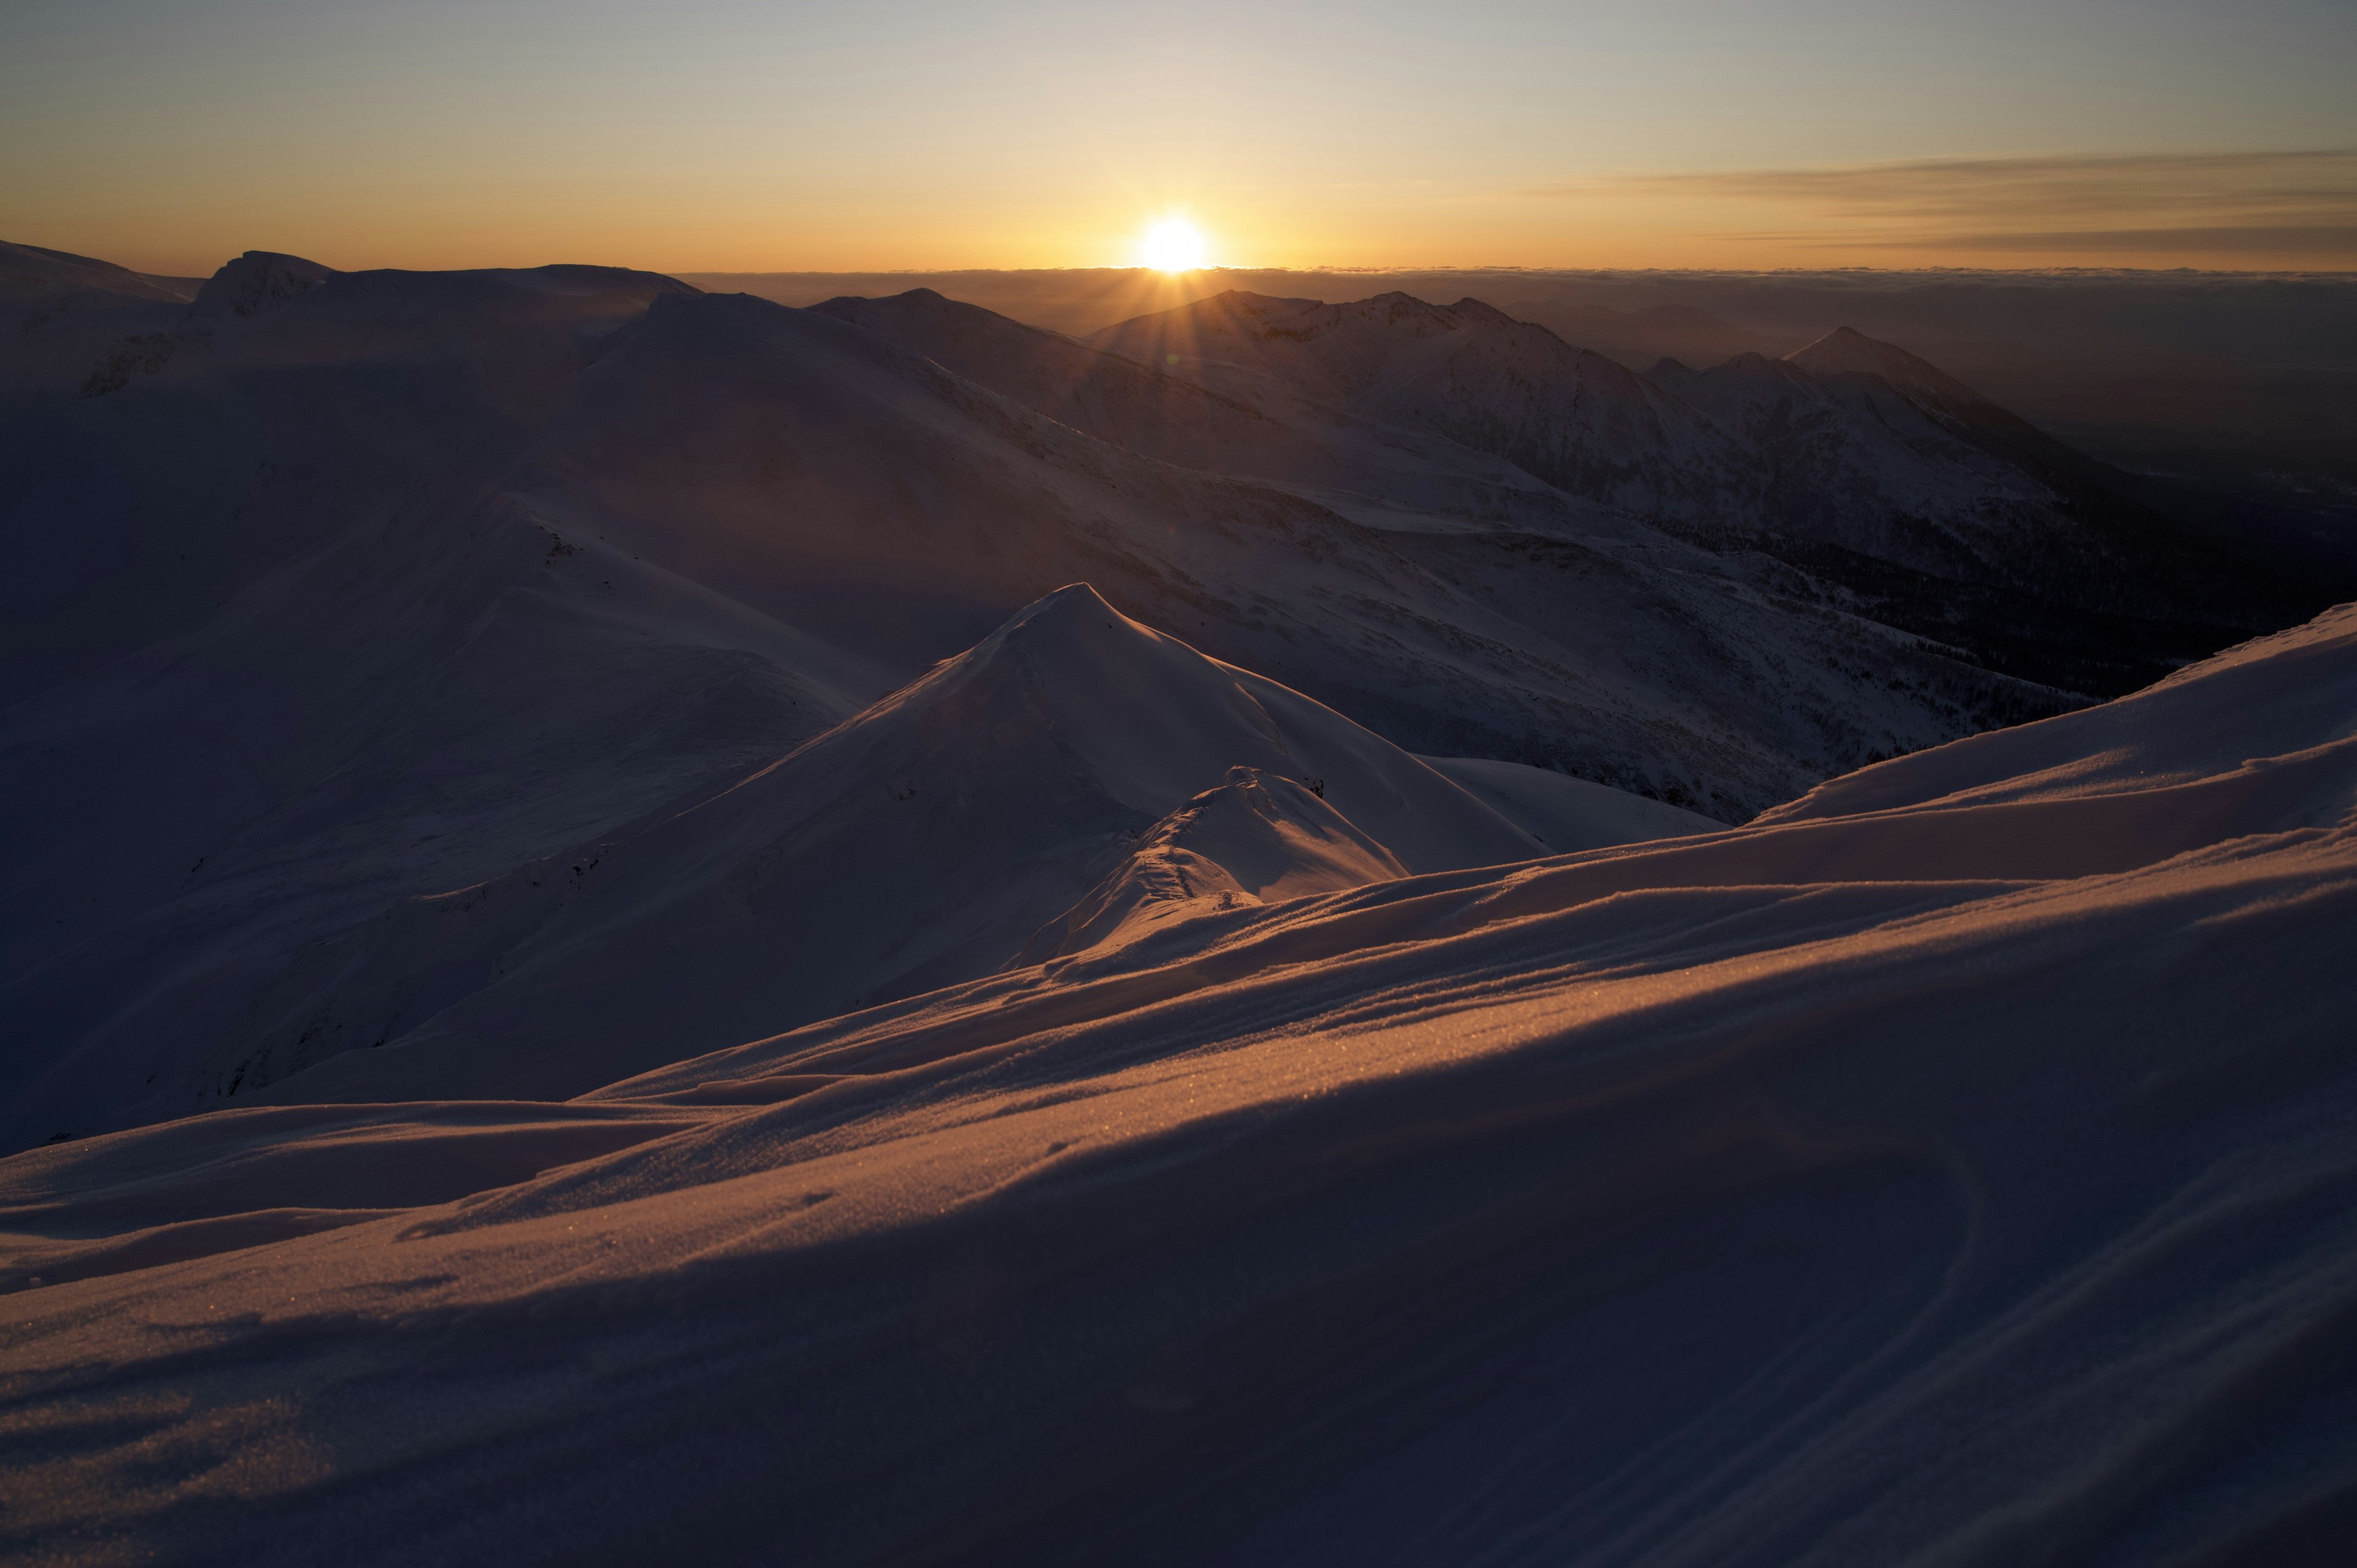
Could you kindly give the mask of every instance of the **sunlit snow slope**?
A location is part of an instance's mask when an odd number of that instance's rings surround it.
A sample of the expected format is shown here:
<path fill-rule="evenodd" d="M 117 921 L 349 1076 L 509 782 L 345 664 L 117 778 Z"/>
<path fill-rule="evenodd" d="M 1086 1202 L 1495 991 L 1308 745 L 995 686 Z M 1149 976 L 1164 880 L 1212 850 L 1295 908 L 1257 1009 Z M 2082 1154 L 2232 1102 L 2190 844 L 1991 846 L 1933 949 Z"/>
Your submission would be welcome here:
<path fill-rule="evenodd" d="M 577 1099 L 233 1109 L 0 1160 L 8 1274 L 0 1530 L 25 1555 L 173 1563 L 691 1562 L 1755 1565 L 2329 1563 L 2357 1527 L 2357 1059 L 2356 607 L 2346 607 L 2115 704 L 1867 768 L 1748 829 L 1349 886 L 1379 856 L 1280 774 L 1214 779 L 1100 885 L 1102 908 L 1002 972 L 644 1072 Z M 1193 875 L 1224 845 L 1237 894 L 1269 844 L 1291 845 L 1303 898 L 1211 897 L 1142 927 L 1134 884 Z"/>

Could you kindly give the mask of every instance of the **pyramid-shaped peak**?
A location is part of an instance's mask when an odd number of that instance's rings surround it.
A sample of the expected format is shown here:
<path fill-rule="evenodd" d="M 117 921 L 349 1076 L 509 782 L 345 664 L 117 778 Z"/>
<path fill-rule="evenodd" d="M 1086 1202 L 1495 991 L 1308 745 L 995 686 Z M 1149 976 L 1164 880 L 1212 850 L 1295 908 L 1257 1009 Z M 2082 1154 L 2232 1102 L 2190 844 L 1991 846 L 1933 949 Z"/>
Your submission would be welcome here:
<path fill-rule="evenodd" d="M 1351 308 L 1364 310 L 1378 307 L 1396 317 L 1404 314 L 1444 318 L 1452 313 L 1443 307 L 1403 291 L 1394 290 L 1383 293 L 1355 303 Z"/>
<path fill-rule="evenodd" d="M 1869 373 L 1898 381 L 1929 378 L 1945 380 L 1944 374 L 1930 363 L 1892 344 L 1867 336 L 1844 325 L 1785 357 L 1788 361 L 1816 374 Z"/>
<path fill-rule="evenodd" d="M 1060 632 L 1086 629 L 1099 625 L 1111 631 L 1127 628 L 1130 631 L 1153 635 L 1115 609 L 1091 584 L 1084 581 L 1066 585 L 1040 596 L 1016 613 L 1001 628 L 1000 636 L 1028 628 L 1036 632 Z"/>
<path fill-rule="evenodd" d="M 1485 302 L 1471 296 L 1465 296 L 1448 307 L 1450 313 L 1469 324 L 1492 328 L 1510 328 L 1521 324 L 1502 311 Z"/>
<path fill-rule="evenodd" d="M 1878 377 L 1917 403 L 1962 417 L 1974 416 L 1991 407 L 1986 398 L 1935 366 L 1904 349 L 1844 326 L 1785 357 L 1786 361 L 1815 376 L 1866 374 Z"/>
<path fill-rule="evenodd" d="M 1090 703 L 1106 704 L 1092 722 L 1107 723 L 1118 720 L 1122 700 L 1102 689 L 1142 693 L 1147 684 L 1162 686 L 1161 697 L 1171 696 L 1170 683 L 1226 688 L 1230 683 L 1217 664 L 1181 639 L 1158 632 L 1124 615 L 1086 581 L 1062 586 L 1026 605 L 974 647 L 941 668 L 951 678 L 996 678 L 991 671 L 1016 671 L 1020 681 L 1068 693 L 1091 693 Z"/>

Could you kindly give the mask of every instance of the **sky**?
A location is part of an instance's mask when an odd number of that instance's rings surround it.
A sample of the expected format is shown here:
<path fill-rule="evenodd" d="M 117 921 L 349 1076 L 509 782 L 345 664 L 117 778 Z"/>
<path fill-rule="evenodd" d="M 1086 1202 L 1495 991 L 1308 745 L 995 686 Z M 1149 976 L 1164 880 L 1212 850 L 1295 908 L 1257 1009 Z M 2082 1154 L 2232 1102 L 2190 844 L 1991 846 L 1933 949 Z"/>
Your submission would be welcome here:
<path fill-rule="evenodd" d="M 1566 267 L 2093 266 L 2357 269 L 2357 11 L 2351 0 L 1552 0 L 1126 5 L 1105 0 L 865 0 L 860 5 L 619 0 L 8 0 L 0 8 L 0 237 L 175 274 L 202 274 L 246 248 L 289 251 L 339 267 L 610 263 L 676 272 L 1130 266 L 1156 220 L 1191 221 L 1214 264 L 1275 267 Z"/>

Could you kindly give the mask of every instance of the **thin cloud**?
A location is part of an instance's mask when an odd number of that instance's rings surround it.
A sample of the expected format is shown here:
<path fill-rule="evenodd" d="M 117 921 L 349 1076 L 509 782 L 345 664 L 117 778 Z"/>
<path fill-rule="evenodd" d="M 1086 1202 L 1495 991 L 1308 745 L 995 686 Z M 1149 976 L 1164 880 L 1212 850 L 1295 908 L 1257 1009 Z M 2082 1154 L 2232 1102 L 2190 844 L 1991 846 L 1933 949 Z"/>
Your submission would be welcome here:
<path fill-rule="evenodd" d="M 2274 226 L 2265 225 L 2044 231 L 2010 231 L 1939 235 L 1922 239 L 1807 241 L 1824 247 L 1914 250 L 1926 248 L 2021 252 L 2110 252 L 2147 253 L 2247 253 L 2357 257 L 2357 223 L 2336 226 Z"/>
<path fill-rule="evenodd" d="M 2313 149 L 2252 153 L 2052 156 L 1876 164 L 1838 167 L 1622 176 L 1529 190 L 1527 196 L 1548 199 L 1644 198 L 1781 207 L 1794 222 L 1789 242 L 1807 246 L 2009 251 L 2231 252 L 2357 255 L 2357 149 Z"/>

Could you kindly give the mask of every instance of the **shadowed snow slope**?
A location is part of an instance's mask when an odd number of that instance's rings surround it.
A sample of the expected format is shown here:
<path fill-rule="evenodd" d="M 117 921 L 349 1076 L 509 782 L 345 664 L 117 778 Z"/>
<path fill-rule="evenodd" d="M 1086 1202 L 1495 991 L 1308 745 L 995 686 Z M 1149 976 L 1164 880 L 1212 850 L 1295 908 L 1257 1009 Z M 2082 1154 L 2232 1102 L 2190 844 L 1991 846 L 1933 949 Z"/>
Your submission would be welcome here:
<path fill-rule="evenodd" d="M 1865 1563 L 2326 1563 L 2357 1528 L 2357 1072 L 2348 1026 L 2357 1008 L 2357 776 L 2346 609 L 2075 719 L 1915 757 L 1824 788 L 1786 821 L 1494 869 L 1431 873 L 1270 905 L 1233 905 L 645 1073 L 570 1103 L 228 1111 L 0 1160 L 9 1277 L 0 1528 L 9 1546 L 164 1563 L 1479 1563 L 1804 1568 Z M 1241 896 L 1250 854 L 1291 843 L 1278 875 L 1357 876 L 1376 835 L 1263 770 L 1217 777 L 1131 851 L 1138 879 L 1216 843 Z M 915 736 L 959 703 L 1056 734 L 1058 649 L 1143 639 L 1068 595 L 844 731 Z M 1242 684 L 1253 705 L 1205 690 L 1188 725 L 1312 757 L 1293 713 Z M 1033 761 L 1022 779 L 1139 809 L 1157 775 Z M 762 843 L 756 792 L 792 760 L 707 805 Z M 912 774 L 910 805 L 990 779 Z M 876 743 L 845 764 L 927 757 L 915 738 Z M 1185 661 L 1156 641 L 1123 657 Z"/>
<path fill-rule="evenodd" d="M 1648 512 L 1701 504 L 1729 488 L 1738 454 L 1705 420 L 1625 368 L 1469 298 L 1443 308 L 1396 292 L 1342 306 L 1232 292 L 1103 330 L 1089 340 L 1103 349 L 1200 378 L 1208 387 L 1243 398 L 1288 390 L 1412 428 L 1434 431 L 1474 449 L 1497 455 L 1569 493 Z"/>
<path fill-rule="evenodd" d="M 1428 764 L 1531 833 L 1555 854 L 1716 831 L 1724 825 L 1693 811 L 1542 768 L 1492 759 L 1426 757 Z"/>
<path fill-rule="evenodd" d="M 1280 481 L 1308 489 L 1339 510 L 1399 527 L 1397 510 L 1419 510 L 1494 521 L 1522 518 L 1608 532 L 1626 532 L 1627 521 L 1572 500 L 1509 462 L 1415 427 L 1377 422 L 1265 383 L 1252 387 L 1248 400 L 1215 392 L 1187 377 L 920 289 L 885 299 L 834 299 L 810 308 L 869 329 L 1049 417 L 1134 452 L 1191 467 Z"/>
<path fill-rule="evenodd" d="M 1123 617 L 1078 584 L 1032 605 L 974 649 L 757 773 L 663 807 L 619 835 L 584 843 L 491 882 L 407 904 L 382 921 L 302 956 L 269 1011 L 313 1021 L 308 1038 L 274 1040 L 222 1066 L 275 1101 L 496 1094 L 564 1097 L 663 1062 L 886 999 L 990 973 L 1128 856 L 1144 834 L 1153 854 L 1178 853 L 1152 825 L 1240 766 L 1272 778 L 1241 792 L 1263 800 L 1289 775 L 1316 811 L 1307 828 L 1241 812 L 1258 836 L 1221 828 L 1235 812 L 1197 801 L 1182 843 L 1190 859 L 1222 866 L 1226 888 L 1269 900 L 1385 877 L 1529 860 L 1546 847 L 1420 761 L 1293 691 L 1219 663 Z"/>
<path fill-rule="evenodd" d="M 1763 822 L 1877 811 L 2121 794 L 2346 765 L 2357 730 L 2357 609 L 2343 605 L 2299 628 L 2243 644 L 2123 700 L 2080 713 L 1982 736 L 1863 770 L 1821 786 L 1799 800 L 1762 814 Z M 2239 830 L 2264 833 L 2298 825 L 2330 826 L 2330 798 L 2294 789 L 2280 796 L 2281 817 L 2262 806 Z M 2301 814 L 2314 808 L 2325 816 L 2311 823 Z"/>
<path fill-rule="evenodd" d="M 2126 498 L 2125 481 L 1904 350 L 1844 328 L 1781 361 L 1749 353 L 1701 372 L 1667 361 L 1644 377 L 1471 298 L 1443 308 L 1396 292 L 1341 306 L 1231 292 L 1103 329 L 1088 341 L 1244 402 L 1320 398 L 1360 417 L 1434 434 L 1506 460 L 1568 494 L 1626 509 L 1716 550 L 1769 553 L 1852 595 L 1851 607 L 1972 652 L 1984 663 L 2067 688 L 2111 695 L 2132 689 L 2230 639 L 2319 607 L 2299 586 Z"/>
<path fill-rule="evenodd" d="M 0 1137 L 21 1144 L 218 1105 L 324 1057 L 400 1037 L 503 975 L 491 955 L 402 1002 L 379 964 L 314 966 L 405 900 L 507 878 L 527 862 L 570 865 L 653 811 L 743 778 L 982 639 L 1040 595 L 1085 578 L 1126 615 L 1420 752 L 1534 763 L 1738 822 L 1860 761 L 2068 705 L 2063 694 L 1973 667 L 1942 645 L 1879 625 L 1761 557 L 1716 555 L 1581 503 L 1431 435 L 1324 413 L 1255 448 L 1259 414 L 1135 376 L 1139 368 L 1060 338 L 1008 348 L 1007 323 L 931 308 L 866 314 L 879 329 L 615 268 L 344 273 L 268 253 L 230 263 L 198 313 L 117 269 L 41 254 L 23 263 L 37 289 L 113 301 L 143 323 L 106 346 L 65 317 L 0 337 Z M 924 339 L 1048 406 L 1062 375 L 1108 391 L 1107 434 L 1143 442 L 1156 430 L 1259 456 L 1307 451 L 1356 489 L 1185 467 L 1100 438 L 910 349 Z M 1142 829 L 1241 763 L 1287 773 L 1281 757 L 1223 754 L 1135 811 Z M 1413 870 L 1438 863 L 1362 813 L 1338 766 L 1331 801 Z M 845 999 L 937 975 L 915 957 L 843 987 Z M 1053 908 L 1016 902 L 1028 936 L 1109 872 L 1092 862 Z M 1408 505 L 1425 478 L 1465 505 L 1442 513 Z M 1495 509 L 1469 489 L 1503 472 L 1513 494 Z M 697 1048 L 783 1026 L 767 1014 Z M 963 939 L 916 941 L 948 963 Z"/>

